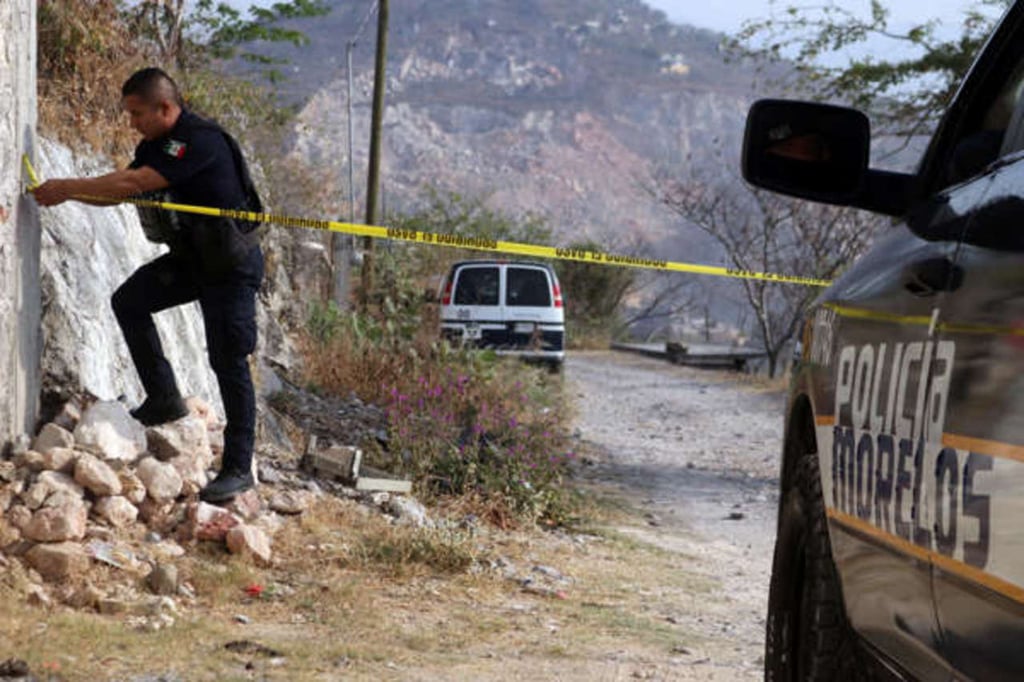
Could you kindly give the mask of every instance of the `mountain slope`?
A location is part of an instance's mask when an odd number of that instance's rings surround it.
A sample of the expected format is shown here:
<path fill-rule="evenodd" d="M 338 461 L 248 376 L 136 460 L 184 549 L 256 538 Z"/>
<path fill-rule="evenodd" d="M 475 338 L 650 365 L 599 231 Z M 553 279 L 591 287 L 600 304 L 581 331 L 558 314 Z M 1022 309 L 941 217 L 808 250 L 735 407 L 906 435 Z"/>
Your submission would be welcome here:
<path fill-rule="evenodd" d="M 620 251 L 642 242 L 663 257 L 717 258 L 713 249 L 653 202 L 644 187 L 659 168 L 685 177 L 693 165 L 735 175 L 743 118 L 751 96 L 752 73 L 726 63 L 717 48 L 719 35 L 668 23 L 663 14 L 633 0 L 391 0 L 382 171 L 383 205 L 390 211 L 413 209 L 423 199 L 425 186 L 486 197 L 493 207 L 546 215 L 563 245 L 587 236 Z M 266 45 L 268 52 L 289 59 L 291 76 L 283 94 L 303 102 L 294 148 L 315 164 L 323 182 L 338 182 L 338 195 L 347 196 L 348 138 L 345 47 L 370 4 L 337 1 L 329 17 L 294 23 L 312 39 L 309 47 L 298 49 Z M 354 53 L 354 197 L 362 205 L 368 146 L 375 20 L 371 20 Z"/>

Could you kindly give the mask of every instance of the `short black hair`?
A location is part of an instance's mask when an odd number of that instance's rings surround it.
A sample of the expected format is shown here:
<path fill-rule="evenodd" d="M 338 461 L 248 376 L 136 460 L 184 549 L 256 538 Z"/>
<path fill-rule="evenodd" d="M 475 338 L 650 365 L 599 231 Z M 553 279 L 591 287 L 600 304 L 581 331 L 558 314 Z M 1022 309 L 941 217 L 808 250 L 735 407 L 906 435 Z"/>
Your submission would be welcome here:
<path fill-rule="evenodd" d="M 140 96 L 147 102 L 156 104 L 161 98 L 166 98 L 182 107 L 183 101 L 176 82 L 164 71 L 156 67 L 148 67 L 135 72 L 129 77 L 122 86 L 122 97 L 133 95 Z"/>

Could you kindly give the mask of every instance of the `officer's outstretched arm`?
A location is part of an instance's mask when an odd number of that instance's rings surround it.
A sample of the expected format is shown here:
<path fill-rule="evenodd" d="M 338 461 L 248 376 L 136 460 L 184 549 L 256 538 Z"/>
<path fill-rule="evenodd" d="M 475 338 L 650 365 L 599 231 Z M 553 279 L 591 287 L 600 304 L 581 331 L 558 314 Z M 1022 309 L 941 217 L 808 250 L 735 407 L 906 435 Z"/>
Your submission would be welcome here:
<path fill-rule="evenodd" d="M 154 169 L 145 166 L 140 168 L 119 170 L 105 175 L 89 178 L 63 178 L 48 180 L 32 190 L 36 200 L 41 206 L 54 206 L 69 200 L 74 200 L 94 205 L 110 205 L 118 203 L 125 198 L 146 192 L 165 188 L 169 186 L 168 181 Z"/>

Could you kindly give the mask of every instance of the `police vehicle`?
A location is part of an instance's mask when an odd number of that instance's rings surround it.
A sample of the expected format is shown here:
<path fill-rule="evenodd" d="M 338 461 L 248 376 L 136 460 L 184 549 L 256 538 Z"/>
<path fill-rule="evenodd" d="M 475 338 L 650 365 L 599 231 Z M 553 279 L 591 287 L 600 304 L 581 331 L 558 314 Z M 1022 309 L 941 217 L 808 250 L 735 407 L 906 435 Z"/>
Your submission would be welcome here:
<path fill-rule="evenodd" d="M 902 174 L 869 168 L 869 123 L 861 112 L 829 105 L 779 100 L 757 101 L 749 112 L 743 155 L 744 177 L 754 185 L 801 198 L 872 210 L 894 223 L 848 271 L 820 296 L 809 315 L 788 405 L 778 521 L 767 621 L 765 667 L 768 680 L 884 679 L 957 680 L 1024 680 L 1024 0 L 1012 4 L 975 62 L 929 144 L 916 173 Z"/>

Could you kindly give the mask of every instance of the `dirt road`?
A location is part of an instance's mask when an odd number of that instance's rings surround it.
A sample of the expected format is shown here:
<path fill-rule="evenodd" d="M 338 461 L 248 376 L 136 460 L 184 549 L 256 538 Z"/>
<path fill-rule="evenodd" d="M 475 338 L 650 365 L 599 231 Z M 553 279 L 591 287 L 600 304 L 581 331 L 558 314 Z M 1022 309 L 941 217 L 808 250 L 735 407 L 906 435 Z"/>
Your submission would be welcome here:
<path fill-rule="evenodd" d="M 778 461 L 783 431 L 784 392 L 778 386 L 768 389 L 740 375 L 674 366 L 659 360 L 614 352 L 572 354 L 567 362 L 566 379 L 577 397 L 579 436 L 599 453 L 597 464 L 587 473 L 588 478 L 646 511 L 647 528 L 627 527 L 618 530 L 691 559 L 688 569 L 706 575 L 712 586 L 708 594 L 696 598 L 677 595 L 678 603 L 665 605 L 679 624 L 706 636 L 702 644 L 672 667 L 674 679 L 761 680 L 764 616 L 774 535 Z"/>

